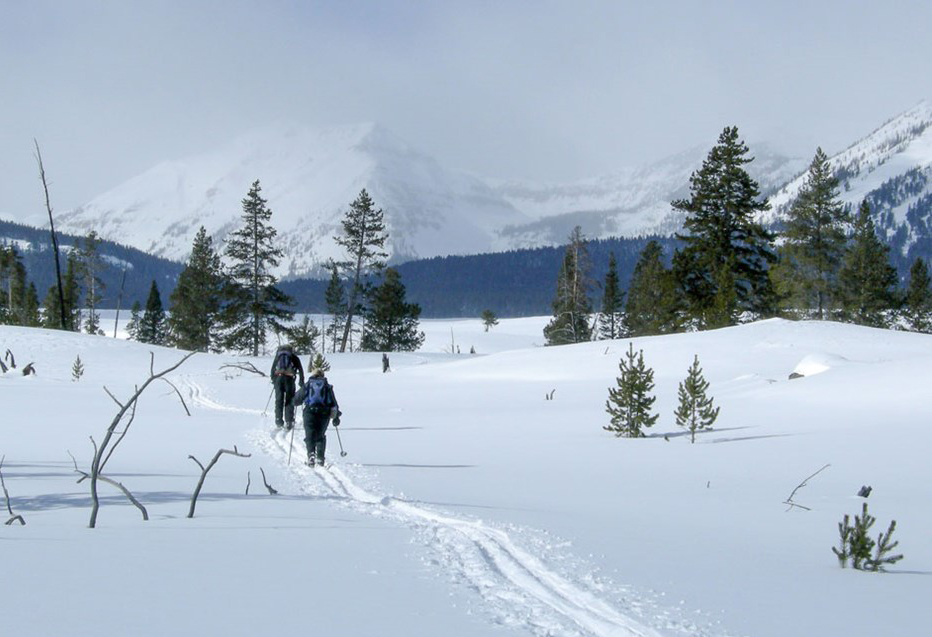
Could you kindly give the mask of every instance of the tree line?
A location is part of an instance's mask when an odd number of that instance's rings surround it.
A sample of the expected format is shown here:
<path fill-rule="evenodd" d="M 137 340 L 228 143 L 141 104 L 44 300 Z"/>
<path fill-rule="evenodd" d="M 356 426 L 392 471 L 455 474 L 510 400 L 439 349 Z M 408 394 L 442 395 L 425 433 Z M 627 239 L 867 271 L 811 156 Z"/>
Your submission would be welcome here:
<path fill-rule="evenodd" d="M 265 352 L 269 335 L 292 342 L 298 352 L 363 350 L 368 351 L 414 350 L 422 343 L 425 335 L 417 330 L 420 306 L 406 301 L 406 290 L 396 269 L 385 267 L 384 243 L 387 238 L 382 212 L 364 189 L 350 205 L 335 241 L 345 249 L 346 260 L 328 263 L 331 278 L 324 295 L 330 322 L 318 328 L 308 317 L 294 324 L 293 299 L 282 291 L 273 272 L 282 257 L 267 200 L 262 197 L 260 181 L 256 180 L 242 202 L 241 225 L 230 234 L 219 251 L 203 226 L 197 232 L 189 256 L 168 299 L 167 310 L 156 280 L 152 280 L 145 307 L 135 300 L 127 328 L 130 338 L 142 342 L 204 352 L 235 351 L 257 356 Z M 35 285 L 28 282 L 26 270 L 15 246 L 0 246 L 0 323 L 78 331 L 102 335 L 98 307 L 105 285 L 99 274 L 105 266 L 99 251 L 100 239 L 93 230 L 68 252 L 60 286 L 51 285 L 41 305 Z"/>
<path fill-rule="evenodd" d="M 839 182 L 821 148 L 817 149 L 800 190 L 780 231 L 769 231 L 758 219 L 770 206 L 744 167 L 753 160 L 736 127 L 726 127 L 699 169 L 690 177 L 690 197 L 672 202 L 672 208 L 684 214 L 683 231 L 675 236 L 679 242 L 668 262 L 660 242 L 650 241 L 641 251 L 625 293 L 621 289 L 613 255 L 603 282 L 600 309 L 595 311 L 592 300 L 595 287 L 586 241 L 578 226 L 570 236 L 557 279 L 552 318 L 543 331 L 548 345 L 716 328 L 774 316 L 850 322 L 873 327 L 897 327 L 924 332 L 932 330 L 932 295 L 928 266 L 920 256 L 911 262 L 908 284 L 901 289 L 888 247 L 877 235 L 868 201 L 863 201 L 854 214 L 839 198 Z"/>

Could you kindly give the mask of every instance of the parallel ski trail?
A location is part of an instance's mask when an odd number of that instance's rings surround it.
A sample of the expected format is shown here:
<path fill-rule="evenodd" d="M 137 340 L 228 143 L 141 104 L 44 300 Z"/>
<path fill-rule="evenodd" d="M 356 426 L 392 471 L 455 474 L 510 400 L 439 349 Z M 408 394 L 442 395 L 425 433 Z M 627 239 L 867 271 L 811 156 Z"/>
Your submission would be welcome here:
<path fill-rule="evenodd" d="M 571 580 L 552 569 L 540 558 L 516 543 L 509 533 L 478 520 L 456 517 L 386 495 L 378 495 L 357 484 L 338 466 L 317 469 L 305 466 L 302 435 L 294 438 L 289 471 L 298 478 L 303 489 L 311 494 L 336 498 L 355 510 L 382 518 L 388 518 L 421 531 L 427 529 L 430 546 L 441 554 L 441 561 L 471 583 L 506 623 L 529 626 L 538 635 L 591 635 L 597 637 L 661 637 L 661 633 L 619 610 L 584 583 Z M 267 454 L 276 458 L 285 466 L 289 453 L 290 434 L 270 432 L 264 427 L 250 435 L 254 443 Z M 259 410 L 232 407 L 214 401 L 191 378 L 183 378 L 182 383 L 194 404 L 209 409 L 261 414 Z"/>

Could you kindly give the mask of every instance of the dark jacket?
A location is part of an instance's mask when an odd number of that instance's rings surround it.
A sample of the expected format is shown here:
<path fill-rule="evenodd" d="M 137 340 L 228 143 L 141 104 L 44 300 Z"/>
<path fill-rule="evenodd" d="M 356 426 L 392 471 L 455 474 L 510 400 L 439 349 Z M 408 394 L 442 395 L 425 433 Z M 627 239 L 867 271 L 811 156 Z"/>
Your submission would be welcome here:
<path fill-rule="evenodd" d="M 325 408 L 329 408 L 336 415 L 339 411 L 339 407 L 335 395 L 334 390 L 325 377 L 320 377 L 325 383 Z M 308 386 L 311 381 L 316 379 L 312 377 L 308 379 L 307 383 L 302 383 L 293 400 L 293 405 L 296 407 L 303 406 L 305 400 L 308 394 Z"/>
<path fill-rule="evenodd" d="M 290 349 L 279 348 L 273 358 L 272 365 L 270 372 L 270 378 L 274 381 L 276 377 L 283 374 L 275 369 L 280 354 L 284 352 L 288 354 L 290 358 L 290 363 L 293 370 L 290 374 L 287 373 L 283 375 L 295 377 L 293 376 L 298 375 L 300 384 L 304 386 L 304 369 L 299 357 Z"/>

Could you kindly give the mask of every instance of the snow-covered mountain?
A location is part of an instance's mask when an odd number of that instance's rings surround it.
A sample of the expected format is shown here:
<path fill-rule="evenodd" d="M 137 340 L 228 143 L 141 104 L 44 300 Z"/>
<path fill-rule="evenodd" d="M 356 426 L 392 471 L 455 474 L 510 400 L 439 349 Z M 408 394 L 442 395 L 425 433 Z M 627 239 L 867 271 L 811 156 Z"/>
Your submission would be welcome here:
<path fill-rule="evenodd" d="M 541 185 L 517 182 L 502 182 L 495 189 L 511 204 L 534 219 L 531 223 L 503 228 L 503 238 L 514 247 L 531 247 L 563 243 L 575 225 L 580 225 L 589 238 L 654 234 L 669 235 L 681 229 L 683 218 L 670 207 L 671 200 L 689 196 L 689 177 L 702 165 L 711 145 L 696 147 L 654 163 L 564 185 Z M 801 171 L 807 165 L 803 158 L 787 156 L 765 143 L 749 144 L 755 160 L 748 165 L 748 172 L 760 182 L 762 193 L 771 193 Z"/>
<path fill-rule="evenodd" d="M 343 257 L 333 239 L 345 210 L 364 187 L 383 210 L 389 235 L 389 252 L 397 261 L 442 255 L 484 252 L 499 248 L 496 230 L 503 226 L 528 220 L 478 178 L 445 170 L 434 159 L 416 151 L 386 130 L 372 123 L 315 130 L 293 126 L 280 126 L 254 131 L 209 154 L 163 163 L 61 216 L 58 224 L 62 231 L 83 234 L 93 228 L 104 238 L 130 245 L 162 257 L 181 260 L 188 254 L 194 235 L 202 224 L 218 242 L 239 225 L 242 201 L 254 180 L 259 179 L 285 254 L 278 274 L 287 277 L 313 272 L 330 257 Z"/>
<path fill-rule="evenodd" d="M 854 209 L 865 199 L 870 203 L 876 226 L 884 231 L 893 248 L 905 256 L 912 251 L 918 250 L 927 253 L 932 247 L 932 104 L 924 100 L 911 109 L 890 120 L 862 139 L 830 158 L 830 164 L 840 181 L 840 198 Z M 787 184 L 771 198 L 772 209 L 768 214 L 767 220 L 778 220 L 786 213 L 805 181 L 805 173 Z"/>

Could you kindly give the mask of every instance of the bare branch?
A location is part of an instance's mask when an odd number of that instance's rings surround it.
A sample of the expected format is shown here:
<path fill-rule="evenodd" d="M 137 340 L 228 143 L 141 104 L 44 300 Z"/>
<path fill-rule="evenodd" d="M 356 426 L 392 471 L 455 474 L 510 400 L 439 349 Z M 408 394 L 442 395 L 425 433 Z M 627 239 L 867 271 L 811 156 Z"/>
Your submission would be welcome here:
<path fill-rule="evenodd" d="M 250 362 L 236 362 L 238 363 L 233 363 L 221 365 L 219 369 L 230 368 L 238 369 L 244 371 L 256 374 L 263 377 L 268 375 L 259 370 Z"/>
<path fill-rule="evenodd" d="M 249 495 L 249 490 L 251 483 L 251 472 L 247 472 L 247 484 L 245 490 L 245 495 Z"/>
<path fill-rule="evenodd" d="M 7 509 L 11 517 L 4 523 L 7 525 L 12 525 L 14 521 L 19 521 L 21 525 L 25 526 L 25 522 L 22 516 L 14 513 L 11 507 L 10 498 L 8 491 L 6 487 L 2 472 L 2 466 L 5 459 L 5 455 L 0 458 L 0 486 L 2 486 L 5 498 Z"/>
<path fill-rule="evenodd" d="M 264 485 L 267 489 L 270 495 L 277 495 L 278 491 L 273 488 L 267 481 L 266 476 L 262 467 L 260 469 L 262 476 Z"/>
<path fill-rule="evenodd" d="M 5 359 L 9 360 L 11 370 L 16 368 L 15 358 L 11 350 L 7 349 L 4 356 Z"/>
<path fill-rule="evenodd" d="M 122 409 L 124 406 L 109 390 L 105 385 L 103 388 L 104 390 L 111 399 Z"/>
<path fill-rule="evenodd" d="M 192 455 L 187 456 L 195 461 L 202 469 L 202 473 L 198 483 L 192 496 L 189 512 L 187 518 L 193 518 L 197 499 L 207 475 L 210 470 L 217 462 L 222 454 L 229 454 L 239 457 L 248 458 L 252 454 L 244 454 L 238 451 L 235 444 L 233 450 L 221 449 L 217 451 L 213 458 L 206 467 Z"/>
<path fill-rule="evenodd" d="M 172 382 L 167 379 L 163 377 L 164 378 L 159 379 L 170 385 L 175 392 L 179 399 L 189 418 L 191 414 L 186 404 L 182 395 L 176 386 Z"/>
<path fill-rule="evenodd" d="M 808 484 L 808 481 L 830 466 L 830 464 L 826 464 L 817 471 L 806 478 L 798 485 L 793 490 L 784 503 L 788 505 L 787 511 L 788 511 L 795 507 L 807 510 L 811 510 L 810 508 L 799 504 L 793 501 L 793 498 L 798 490 Z"/>

